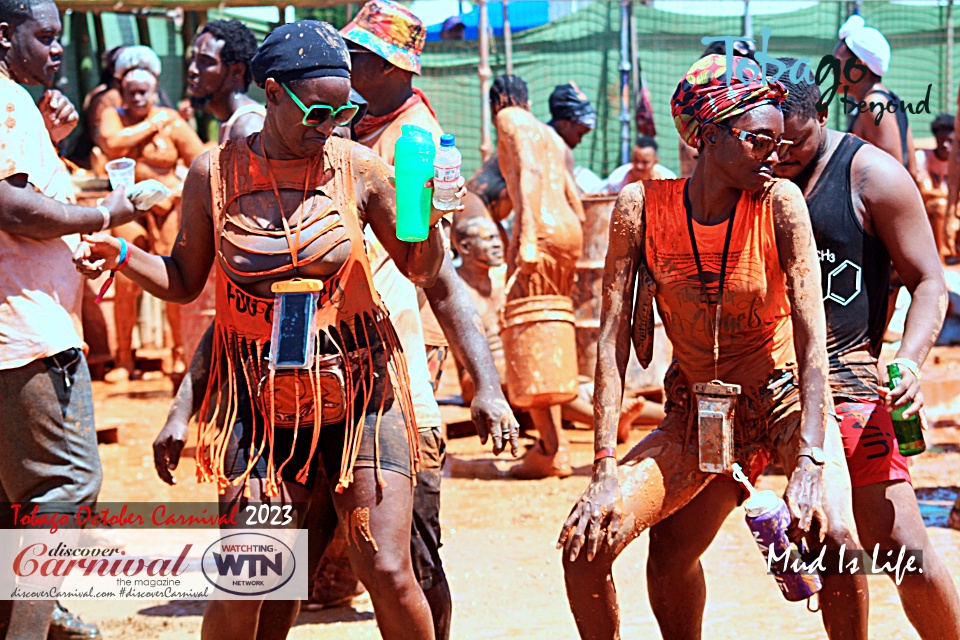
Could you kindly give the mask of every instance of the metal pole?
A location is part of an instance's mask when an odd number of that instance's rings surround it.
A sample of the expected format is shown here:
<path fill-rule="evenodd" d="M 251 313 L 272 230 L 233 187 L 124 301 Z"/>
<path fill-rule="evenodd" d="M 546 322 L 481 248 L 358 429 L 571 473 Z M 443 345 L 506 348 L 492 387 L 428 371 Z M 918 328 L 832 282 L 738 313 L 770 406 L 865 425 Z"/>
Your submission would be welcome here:
<path fill-rule="evenodd" d="M 941 109 L 945 111 L 947 110 L 953 95 L 953 71 L 954 31 L 953 16 L 954 0 L 949 0 L 947 7 L 946 18 L 946 75 L 945 92 L 941 94 Z"/>
<path fill-rule="evenodd" d="M 745 38 L 751 39 L 753 38 L 752 19 L 750 8 L 749 0 L 744 0 L 743 34 Z"/>
<path fill-rule="evenodd" d="M 641 83 L 639 59 L 639 41 L 637 32 L 636 17 L 633 13 L 631 5 L 629 26 L 630 32 L 630 43 L 632 74 L 632 87 L 635 98 L 639 97 L 641 88 Z"/>
<path fill-rule="evenodd" d="M 481 140 L 480 149 L 482 161 L 486 161 L 492 152 L 491 134 L 490 130 L 491 124 L 491 116 L 489 100 L 489 91 L 491 72 L 489 64 L 489 51 L 490 47 L 489 34 L 489 21 L 487 0 L 479 0 L 479 20 L 478 27 L 479 61 L 478 73 L 480 82 L 481 112 Z"/>
<path fill-rule="evenodd" d="M 621 129 L 620 133 L 621 151 L 620 163 L 624 164 L 629 161 L 631 147 L 630 140 L 630 89 L 631 71 L 630 48 L 630 35 L 629 31 L 631 7 L 631 0 L 621 0 L 620 5 L 620 63 L 619 67 L 620 73 L 620 119 Z"/>
<path fill-rule="evenodd" d="M 513 74 L 513 60 L 512 37 L 508 14 L 508 0 L 503 0 L 502 4 L 503 14 L 503 32 L 506 74 Z"/>

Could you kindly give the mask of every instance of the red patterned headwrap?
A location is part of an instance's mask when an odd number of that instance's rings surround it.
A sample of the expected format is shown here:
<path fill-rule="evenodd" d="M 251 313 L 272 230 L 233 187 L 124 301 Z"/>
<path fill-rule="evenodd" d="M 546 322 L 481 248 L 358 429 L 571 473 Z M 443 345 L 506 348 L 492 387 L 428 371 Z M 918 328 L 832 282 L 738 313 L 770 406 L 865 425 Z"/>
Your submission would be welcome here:
<path fill-rule="evenodd" d="M 757 63 L 747 58 L 736 56 L 732 57 L 734 69 L 741 73 L 730 73 L 728 79 L 727 56 L 713 54 L 698 60 L 683 76 L 671 100 L 672 114 L 677 131 L 685 142 L 695 149 L 699 147 L 701 126 L 710 122 L 717 122 L 739 115 L 759 106 L 770 104 L 779 106 L 788 93 L 780 82 L 762 84 Z M 747 78 L 746 82 L 740 80 L 739 74 Z"/>

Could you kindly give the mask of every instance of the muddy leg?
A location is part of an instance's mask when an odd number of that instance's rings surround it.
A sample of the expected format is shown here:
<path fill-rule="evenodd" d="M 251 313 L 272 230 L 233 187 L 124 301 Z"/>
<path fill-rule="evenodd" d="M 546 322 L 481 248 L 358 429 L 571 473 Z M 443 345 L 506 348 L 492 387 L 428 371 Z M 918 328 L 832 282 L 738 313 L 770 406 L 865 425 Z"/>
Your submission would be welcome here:
<path fill-rule="evenodd" d="M 922 550 L 923 573 L 906 572 L 897 588 L 905 613 L 921 637 L 927 639 L 955 640 L 960 638 L 960 600 L 951 576 L 930 541 L 922 519 L 913 489 L 908 482 L 900 480 L 873 484 L 853 489 L 854 512 L 861 544 L 869 555 L 877 544 L 881 551 L 894 550 L 894 557 L 902 547 L 911 550 Z"/>
<path fill-rule="evenodd" d="M 510 476 L 520 479 L 537 479 L 552 476 L 566 477 L 572 474 L 569 459 L 567 441 L 562 432 L 561 423 L 561 406 L 557 405 L 544 409 L 527 409 L 538 431 L 540 441 L 525 454 L 522 462 L 510 469 Z"/>
<path fill-rule="evenodd" d="M 285 638 L 299 611 L 299 602 L 275 601 L 264 607 L 264 601 L 244 600 L 209 600 L 205 609 L 201 631 L 201 640 L 236 640 L 262 638 Z M 291 483 L 281 483 L 280 497 L 272 499 L 263 497 L 263 481 L 251 478 L 250 485 L 254 500 L 276 504 L 293 504 L 301 507 L 310 504 L 310 493 L 304 487 Z M 241 497 L 242 488 L 230 486 L 225 495 L 220 496 L 220 514 L 229 513 L 234 503 L 241 500 L 241 512 L 244 501 Z M 296 513 L 298 524 L 305 518 L 305 513 Z M 265 635 L 258 633 L 262 622 Z"/>
<path fill-rule="evenodd" d="M 712 542 L 729 513 L 736 507 L 740 494 L 738 486 L 729 478 L 717 477 L 687 505 L 671 516 L 651 528 L 647 568 L 648 597 L 664 638 L 697 639 L 701 637 L 702 619 L 706 598 L 706 586 L 700 558 Z"/>
<path fill-rule="evenodd" d="M 401 474 L 387 470 L 381 471 L 387 486 L 383 488 L 378 487 L 374 469 L 359 468 L 355 470 L 354 482 L 341 494 L 334 494 L 333 499 L 347 538 L 347 546 L 353 568 L 370 593 L 381 634 L 385 640 L 434 639 L 434 631 L 430 608 L 413 572 L 410 551 L 410 539 L 413 499 L 412 481 Z"/>
<path fill-rule="evenodd" d="M 612 572 L 613 562 L 622 550 L 645 529 L 656 524 L 685 506 L 709 483 L 712 477 L 699 471 L 697 449 L 689 444 L 684 450 L 682 435 L 686 417 L 680 412 L 668 415 L 659 428 L 644 438 L 626 457 L 619 470 L 624 519 L 618 537 L 610 547 L 604 540 L 592 562 L 587 559 L 587 553 L 581 552 L 574 562 L 564 555 L 563 562 L 567 594 L 581 637 L 585 639 L 619 638 L 619 610 Z"/>

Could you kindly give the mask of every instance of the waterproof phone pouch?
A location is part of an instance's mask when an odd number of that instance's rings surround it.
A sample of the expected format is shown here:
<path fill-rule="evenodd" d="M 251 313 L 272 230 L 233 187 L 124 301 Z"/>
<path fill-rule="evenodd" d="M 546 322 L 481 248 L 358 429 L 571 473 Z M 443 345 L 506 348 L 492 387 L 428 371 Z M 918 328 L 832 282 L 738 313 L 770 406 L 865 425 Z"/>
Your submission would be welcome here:
<path fill-rule="evenodd" d="M 269 363 L 270 370 L 301 369 L 308 369 L 313 366 L 316 354 L 316 312 L 320 294 L 323 288 L 322 280 L 294 279 L 293 280 L 274 283 L 271 288 L 275 295 Z"/>
<path fill-rule="evenodd" d="M 729 473 L 733 471 L 734 455 L 734 424 L 736 401 L 741 392 L 740 385 L 728 384 L 718 380 L 707 383 L 694 383 L 693 389 L 697 399 L 699 446 L 699 470 L 708 473 Z"/>

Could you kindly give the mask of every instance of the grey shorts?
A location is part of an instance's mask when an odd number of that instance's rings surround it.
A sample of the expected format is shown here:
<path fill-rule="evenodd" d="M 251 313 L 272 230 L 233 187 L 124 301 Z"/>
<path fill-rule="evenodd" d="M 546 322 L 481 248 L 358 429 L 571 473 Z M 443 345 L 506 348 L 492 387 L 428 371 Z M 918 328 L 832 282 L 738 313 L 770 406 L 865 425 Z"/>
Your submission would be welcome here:
<path fill-rule="evenodd" d="M 38 503 L 40 512 L 61 513 L 74 513 L 79 505 L 91 505 L 96 502 L 102 482 L 102 470 L 98 450 L 90 375 L 82 350 L 74 348 L 15 369 L 0 370 L 0 502 Z"/>

